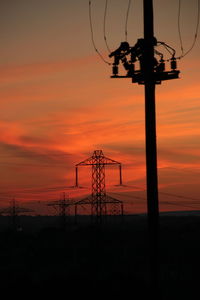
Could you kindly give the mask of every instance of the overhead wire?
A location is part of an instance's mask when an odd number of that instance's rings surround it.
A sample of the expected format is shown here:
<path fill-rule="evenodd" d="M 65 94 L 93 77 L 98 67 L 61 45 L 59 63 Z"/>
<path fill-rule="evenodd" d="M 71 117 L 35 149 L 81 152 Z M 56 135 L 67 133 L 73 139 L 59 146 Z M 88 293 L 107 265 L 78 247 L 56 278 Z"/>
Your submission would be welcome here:
<path fill-rule="evenodd" d="M 172 193 L 162 192 L 158 192 L 161 194 L 174 197 L 188 200 L 199 201 L 199 199 L 197 198 L 190 197 L 179 195 Z"/>
<path fill-rule="evenodd" d="M 188 204 L 167 201 L 161 201 L 162 204 L 174 205 L 175 206 L 186 207 L 196 209 L 196 206 L 190 205 L 188 202 Z M 108 192 L 111 194 L 118 195 L 122 197 L 123 196 L 124 198 L 128 198 L 140 200 L 146 200 L 146 198 L 138 196 L 129 195 L 125 195 L 121 193 L 112 192 Z M 174 197 L 181 198 L 189 200 L 198 200 L 198 199 L 190 197 L 186 197 L 174 194 L 162 192 L 158 192 L 161 194 Z M 132 204 L 134 203 L 130 203 L 128 204 Z M 199 203 L 194 203 L 197 204 Z"/>
<path fill-rule="evenodd" d="M 125 41 L 127 41 L 128 35 L 128 23 L 130 8 L 131 4 L 131 0 L 129 0 L 128 3 L 127 11 L 126 15 L 125 26 Z"/>
<path fill-rule="evenodd" d="M 180 23 L 181 9 L 181 0 L 179 0 L 178 5 L 178 32 L 180 44 L 181 50 L 181 56 L 183 55 L 184 51 L 183 47 L 183 43 L 181 33 Z"/>
<path fill-rule="evenodd" d="M 182 54 L 177 58 L 180 59 L 184 57 L 191 52 L 191 51 L 194 47 L 196 43 L 198 35 L 199 28 L 200 16 L 200 0 L 197 0 L 197 20 L 195 32 L 193 41 L 191 46 L 184 54 L 183 44 L 182 40 L 180 24 L 181 14 L 181 0 L 179 0 L 178 15 L 178 25 L 179 39 L 180 41 Z"/>
<path fill-rule="evenodd" d="M 91 2 L 90 0 L 89 2 L 89 18 L 90 24 L 91 38 L 94 49 L 97 53 L 103 62 L 109 65 L 110 65 L 112 64 L 104 59 L 104 58 L 97 48 L 94 40 L 93 26 L 92 19 Z"/>
<path fill-rule="evenodd" d="M 161 46 L 165 46 L 163 47 L 171 54 L 169 55 L 175 56 L 176 51 L 174 51 L 176 50 L 164 42 L 158 41 L 158 44 L 163 45 Z"/>
<path fill-rule="evenodd" d="M 185 53 L 184 50 L 182 37 L 181 30 L 181 24 L 180 26 L 181 20 L 181 0 L 179 0 L 178 5 L 178 32 L 181 50 L 181 55 L 175 58 L 180 59 L 186 56 L 194 47 L 196 43 L 198 34 L 200 19 L 200 0 L 197 0 L 197 22 L 193 41 L 191 46 Z M 94 38 L 93 26 L 92 19 L 92 10 L 91 8 L 92 4 L 91 0 L 89 0 L 89 18 L 90 22 L 91 38 L 93 46 L 95 50 L 103 62 L 109 65 L 113 65 L 111 63 L 106 60 L 97 48 L 96 45 Z M 108 0 L 105 1 L 104 17 L 103 26 L 104 40 L 108 51 L 111 52 L 110 48 L 107 41 L 106 32 L 106 23 L 108 4 Z M 128 36 L 128 23 L 129 15 L 131 4 L 131 0 L 129 0 L 128 3 L 125 22 L 125 39 L 127 42 Z M 175 51 L 175 50 L 168 45 L 164 43 L 162 43 L 162 44 L 170 54 L 174 57 Z M 172 49 L 173 53 L 170 51 Z"/>
<path fill-rule="evenodd" d="M 113 192 L 109 192 L 109 194 L 115 194 L 113 195 L 123 196 L 124 197 L 134 199 L 132 198 L 136 199 L 141 200 L 146 200 L 146 198 L 138 196 L 129 195 L 125 194 L 127 195 L 121 193 Z"/>
<path fill-rule="evenodd" d="M 105 3 L 104 15 L 103 28 L 104 39 L 107 49 L 109 52 L 110 54 L 111 52 L 111 51 L 107 41 L 106 32 L 106 20 L 107 14 L 108 0 L 106 0 Z"/>
<path fill-rule="evenodd" d="M 105 1 L 104 17 L 103 26 L 104 40 L 108 51 L 111 53 L 111 51 L 107 41 L 106 32 L 106 22 L 107 16 L 108 4 L 108 0 Z M 127 41 L 128 33 L 128 25 L 129 13 L 131 4 L 131 0 L 129 0 L 128 2 L 127 13 L 126 11 L 125 27 L 125 41 Z"/>

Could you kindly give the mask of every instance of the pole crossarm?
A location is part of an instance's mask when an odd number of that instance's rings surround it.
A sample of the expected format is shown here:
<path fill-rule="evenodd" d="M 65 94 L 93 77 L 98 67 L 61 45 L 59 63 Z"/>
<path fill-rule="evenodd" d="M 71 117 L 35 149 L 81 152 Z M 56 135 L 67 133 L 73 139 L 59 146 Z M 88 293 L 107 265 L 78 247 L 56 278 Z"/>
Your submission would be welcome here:
<path fill-rule="evenodd" d="M 179 74 L 180 72 L 177 68 L 177 57 L 175 57 L 176 51 L 170 46 L 164 42 L 158 41 L 154 35 L 150 36 L 149 37 L 148 33 L 154 34 L 153 29 L 153 19 L 150 15 L 152 11 L 152 0 L 144 1 L 144 28 L 145 26 L 144 34 L 144 38 L 139 38 L 133 46 L 129 45 L 127 41 L 121 43 L 118 48 L 109 54 L 109 58 L 113 58 L 112 71 L 111 78 L 132 78 L 132 83 L 136 83 L 145 85 L 147 81 L 147 74 L 150 70 L 150 63 L 151 65 L 151 70 L 149 78 L 151 77 L 151 81 L 155 84 L 160 84 L 164 81 L 179 78 Z M 125 73 L 121 75 L 121 70 L 119 69 L 119 65 L 121 65 Z M 164 58 L 166 50 L 170 56 L 170 58 Z M 166 63 L 170 61 L 170 66 L 168 66 L 168 70 L 166 70 Z"/>

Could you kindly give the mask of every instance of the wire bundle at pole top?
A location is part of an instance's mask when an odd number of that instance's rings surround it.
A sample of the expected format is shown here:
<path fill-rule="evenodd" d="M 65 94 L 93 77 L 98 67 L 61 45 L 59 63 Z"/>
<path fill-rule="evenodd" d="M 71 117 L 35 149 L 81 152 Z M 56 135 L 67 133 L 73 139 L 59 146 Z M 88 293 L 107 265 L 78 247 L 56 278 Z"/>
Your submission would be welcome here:
<path fill-rule="evenodd" d="M 183 42 L 181 28 L 180 24 L 181 18 L 181 9 L 182 5 L 181 0 L 179 0 L 178 3 L 178 23 L 177 21 L 179 40 L 180 44 L 181 52 L 180 56 L 175 57 L 175 50 L 165 43 L 161 43 L 171 55 L 176 59 L 181 59 L 190 53 L 194 47 L 196 43 L 198 35 L 200 19 L 200 0 L 197 0 L 197 21 L 194 36 L 193 41 L 189 49 L 184 52 Z M 89 16 L 90 24 L 91 38 L 94 49 L 97 53 L 103 62 L 107 64 L 108 65 L 112 65 L 112 63 L 111 63 L 105 59 L 99 50 L 97 49 L 94 37 L 93 23 L 92 20 L 92 2 L 93 1 L 89 0 Z M 105 4 L 103 20 L 103 35 L 106 46 L 107 49 L 109 53 L 111 53 L 110 46 L 109 46 L 106 34 L 106 24 L 107 18 L 108 4 L 108 0 L 105 0 Z M 128 0 L 128 4 L 126 12 L 125 21 L 125 41 L 127 41 L 128 37 L 128 26 L 129 14 L 132 0 Z M 171 48 L 172 52 L 169 52 Z M 168 59 L 165 61 L 169 61 Z"/>

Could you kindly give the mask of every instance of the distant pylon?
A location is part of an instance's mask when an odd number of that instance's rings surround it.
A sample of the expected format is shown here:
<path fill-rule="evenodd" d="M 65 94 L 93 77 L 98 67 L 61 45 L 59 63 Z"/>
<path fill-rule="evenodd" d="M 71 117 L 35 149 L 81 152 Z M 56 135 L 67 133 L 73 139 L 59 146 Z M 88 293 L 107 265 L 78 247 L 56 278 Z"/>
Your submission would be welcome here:
<path fill-rule="evenodd" d="M 105 165 L 118 165 L 119 169 L 120 185 L 122 185 L 122 172 L 121 163 L 118 162 L 109 158 L 105 157 L 102 150 L 95 150 L 92 156 L 85 160 L 77 164 L 76 165 L 76 185 L 78 188 L 78 166 L 92 166 L 92 191 L 91 196 L 85 198 L 77 202 L 76 205 L 81 204 L 79 205 L 86 204 L 91 204 L 91 214 L 96 216 L 100 220 L 103 215 L 107 215 L 107 203 L 115 205 L 120 203 L 122 205 L 123 205 L 122 201 L 118 200 L 106 195 L 105 178 Z"/>
<path fill-rule="evenodd" d="M 64 191 L 61 195 L 61 196 L 60 200 L 56 201 L 54 201 L 50 202 L 46 205 L 54 207 L 58 213 L 58 214 L 60 218 L 61 227 L 64 228 L 66 227 L 67 219 L 67 218 L 70 214 L 70 206 L 74 205 L 74 204 L 69 197 L 68 195 L 67 197 Z"/>
<path fill-rule="evenodd" d="M 75 186 L 77 187 L 79 186 L 78 177 L 78 167 L 81 166 L 87 166 L 92 165 L 92 175 L 94 178 L 95 181 L 96 174 L 96 170 L 99 174 L 102 173 L 105 181 L 105 165 L 118 165 L 119 167 L 119 185 L 122 185 L 122 167 L 121 163 L 106 157 L 104 155 L 102 150 L 96 150 L 92 153 L 94 154 L 89 158 L 75 165 L 76 171 L 76 179 Z"/>
<path fill-rule="evenodd" d="M 11 219 L 12 227 L 14 231 L 17 231 L 22 229 L 20 225 L 19 218 L 19 217 L 21 213 L 33 212 L 33 210 L 21 207 L 20 208 L 15 198 L 12 198 L 11 203 L 10 201 L 10 206 L 2 209 L 0 210 L 0 214 L 2 215 L 6 215 L 11 217 Z"/>
<path fill-rule="evenodd" d="M 11 210 L 12 224 L 14 229 L 15 229 L 19 226 L 17 222 L 18 212 L 18 208 L 14 197 L 11 202 Z"/>

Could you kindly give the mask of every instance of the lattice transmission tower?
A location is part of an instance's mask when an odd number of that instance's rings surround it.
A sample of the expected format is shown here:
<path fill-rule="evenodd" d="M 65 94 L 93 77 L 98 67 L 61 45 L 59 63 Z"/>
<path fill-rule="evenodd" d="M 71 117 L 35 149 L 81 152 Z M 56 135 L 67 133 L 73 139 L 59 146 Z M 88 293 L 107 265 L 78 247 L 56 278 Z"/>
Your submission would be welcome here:
<path fill-rule="evenodd" d="M 110 196 L 106 195 L 105 172 L 105 167 L 111 165 L 119 165 L 119 184 L 122 185 L 122 168 L 121 163 L 109 158 L 105 157 L 102 150 L 95 150 L 92 156 L 85 160 L 75 165 L 76 171 L 76 186 L 78 187 L 79 183 L 78 182 L 78 168 L 82 166 L 92 166 L 92 192 L 90 196 L 85 198 L 81 200 L 76 203 L 76 215 L 77 213 L 77 205 L 91 204 L 91 212 L 92 216 L 96 216 L 101 221 L 102 216 L 108 214 L 107 208 L 109 204 L 112 206 L 110 212 L 117 214 L 123 214 L 123 202 Z M 118 208 L 117 210 L 116 205 Z"/>
<path fill-rule="evenodd" d="M 54 201 L 50 202 L 46 205 L 51 206 L 55 209 L 58 214 L 60 221 L 60 226 L 63 228 L 65 228 L 67 223 L 67 219 L 70 215 L 70 207 L 74 205 L 74 204 L 70 198 L 69 198 L 68 194 L 67 197 L 64 191 L 61 195 L 60 200 L 56 201 Z"/>
<path fill-rule="evenodd" d="M 2 208 L 0 211 L 0 215 L 2 215 L 9 216 L 11 219 L 11 225 L 13 230 L 16 231 L 22 230 L 22 228 L 20 222 L 20 218 L 19 218 L 21 214 L 25 213 L 29 213 L 33 212 L 33 210 L 28 208 L 20 207 L 18 203 L 15 198 L 12 198 L 10 202 L 10 206 L 5 208 Z"/>

